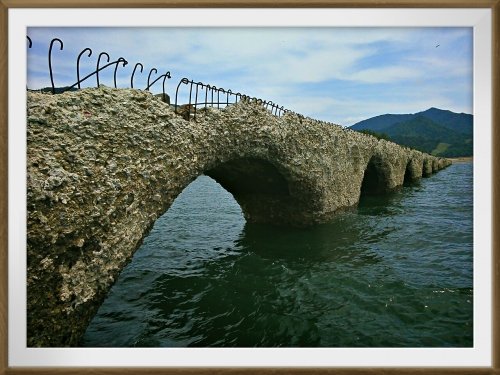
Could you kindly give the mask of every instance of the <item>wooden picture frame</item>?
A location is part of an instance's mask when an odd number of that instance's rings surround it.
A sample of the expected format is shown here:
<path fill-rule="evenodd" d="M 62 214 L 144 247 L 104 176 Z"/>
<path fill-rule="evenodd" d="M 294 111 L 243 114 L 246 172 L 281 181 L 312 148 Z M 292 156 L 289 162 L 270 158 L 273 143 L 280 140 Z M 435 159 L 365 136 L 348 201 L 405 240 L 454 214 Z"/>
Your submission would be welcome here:
<path fill-rule="evenodd" d="M 60 0 L 0 0 L 0 131 L 0 219 L 2 224 L 0 228 L 0 374 L 135 374 L 251 374 L 255 373 L 264 374 L 464 374 L 500 374 L 500 243 L 497 229 L 500 225 L 500 150 L 500 131 L 498 127 L 500 120 L 500 0 L 472 0 L 466 1 L 444 0 L 373 0 L 314 0 L 306 2 L 302 0 L 182 0 L 178 1 L 152 0 L 143 3 L 130 0 L 94 0 L 82 1 Z M 492 219 L 493 226 L 492 241 L 492 252 L 493 256 L 492 269 L 493 289 L 492 302 L 493 329 L 492 336 L 492 366 L 487 368 L 396 368 L 392 367 L 370 368 L 191 368 L 50 368 L 43 367 L 31 368 L 9 367 L 8 358 L 9 343 L 8 338 L 8 176 L 8 76 L 8 10 L 18 8 L 114 8 L 112 7 L 135 8 L 168 8 L 172 7 L 193 8 L 209 7 L 224 8 L 322 8 L 326 7 L 339 8 L 483 8 L 492 10 L 492 75 L 493 93 L 492 104 L 493 116 L 491 137 L 493 150 L 492 159 L 493 166 L 492 173 L 493 208 Z"/>

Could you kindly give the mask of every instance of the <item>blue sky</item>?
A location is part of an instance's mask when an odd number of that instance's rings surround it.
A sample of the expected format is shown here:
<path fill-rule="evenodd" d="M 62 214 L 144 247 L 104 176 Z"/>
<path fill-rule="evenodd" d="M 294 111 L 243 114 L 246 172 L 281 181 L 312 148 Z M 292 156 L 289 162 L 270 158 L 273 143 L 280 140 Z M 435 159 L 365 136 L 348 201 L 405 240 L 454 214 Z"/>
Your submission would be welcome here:
<path fill-rule="evenodd" d="M 113 61 L 122 56 L 130 63 L 125 67 L 118 67 L 117 78 L 119 87 L 129 87 L 132 70 L 137 62 L 144 64 L 144 72 L 135 74 L 134 87 L 145 89 L 149 70 L 155 68 L 159 71 L 151 76 L 152 80 L 169 70 L 172 78 L 166 82 L 166 91 L 173 98 L 178 83 L 183 77 L 271 101 L 306 116 L 347 126 L 367 118 L 387 113 L 414 113 L 434 107 L 472 114 L 472 36 L 472 28 L 328 28 L 223 28 L 219 27 L 203 28 L 88 28 L 29 28 L 27 33 L 33 41 L 33 48 L 28 49 L 28 87 L 33 89 L 50 86 L 47 57 L 50 40 L 56 37 L 64 41 L 64 49 L 59 51 L 59 44 L 54 44 L 52 58 L 55 86 L 66 86 L 76 82 L 76 58 L 86 46 L 93 50 L 92 56 L 82 55 L 79 75 L 84 76 L 94 70 L 100 52 L 107 52 Z M 113 85 L 113 67 L 100 75 L 100 82 L 109 86 Z M 161 80 L 150 90 L 156 93 L 161 92 Z M 85 86 L 95 86 L 96 78 L 91 78 Z"/>

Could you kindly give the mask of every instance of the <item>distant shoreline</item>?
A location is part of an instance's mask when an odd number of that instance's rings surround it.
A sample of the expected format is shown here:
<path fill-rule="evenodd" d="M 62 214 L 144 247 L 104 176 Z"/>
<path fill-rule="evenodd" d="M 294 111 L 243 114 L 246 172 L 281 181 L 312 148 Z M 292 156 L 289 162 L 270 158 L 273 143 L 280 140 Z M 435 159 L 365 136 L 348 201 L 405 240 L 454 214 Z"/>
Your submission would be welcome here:
<path fill-rule="evenodd" d="M 473 156 L 468 156 L 470 157 L 463 157 L 449 158 L 447 158 L 453 162 L 451 163 L 465 163 L 472 162 L 473 160 Z"/>

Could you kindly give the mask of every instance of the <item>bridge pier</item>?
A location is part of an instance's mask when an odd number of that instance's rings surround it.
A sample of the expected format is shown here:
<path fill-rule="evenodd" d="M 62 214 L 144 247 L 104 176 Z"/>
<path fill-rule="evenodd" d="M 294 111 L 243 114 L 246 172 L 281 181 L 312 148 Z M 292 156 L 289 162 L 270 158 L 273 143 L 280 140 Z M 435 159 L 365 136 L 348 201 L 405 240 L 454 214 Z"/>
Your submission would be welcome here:
<path fill-rule="evenodd" d="M 423 170 L 422 173 L 423 177 L 430 177 L 433 173 L 433 159 L 426 156 L 424 156 L 423 166 Z"/>
<path fill-rule="evenodd" d="M 446 166 L 448 162 L 363 134 L 289 113 L 279 119 L 257 103 L 240 102 L 223 110 L 209 109 L 197 115 L 197 120 L 188 122 L 176 115 L 170 107 L 148 92 L 130 89 L 112 89 L 103 87 L 55 95 L 28 92 L 27 157 L 27 236 L 28 346 L 75 346 L 122 269 L 128 263 L 157 218 L 166 212 L 180 192 L 202 173 L 212 177 L 234 195 L 248 221 L 300 226 L 325 222 L 342 209 L 356 205 L 363 190 L 379 192 L 391 190 L 403 184 L 405 178 L 418 179 Z"/>
<path fill-rule="evenodd" d="M 408 163 L 406 169 L 405 176 L 405 180 L 409 182 L 417 180 L 421 178 L 423 173 L 423 157 L 422 153 L 415 151 L 410 151 Z"/>

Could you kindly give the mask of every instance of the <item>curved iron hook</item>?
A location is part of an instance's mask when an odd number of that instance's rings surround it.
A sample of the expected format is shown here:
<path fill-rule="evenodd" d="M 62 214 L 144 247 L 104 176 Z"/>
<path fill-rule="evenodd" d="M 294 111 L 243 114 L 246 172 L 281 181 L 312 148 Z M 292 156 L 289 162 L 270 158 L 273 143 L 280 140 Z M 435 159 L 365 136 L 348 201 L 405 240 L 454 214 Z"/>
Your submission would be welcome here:
<path fill-rule="evenodd" d="M 28 36 L 26 36 L 29 43 L 28 46 L 29 49 L 32 48 L 32 41 L 30 37 Z M 28 87 L 26 84 L 26 88 L 28 91 Z"/>
<path fill-rule="evenodd" d="M 195 82 L 196 89 L 195 87 L 196 92 L 195 93 L 195 98 L 194 103 L 196 106 L 198 99 L 199 86 L 204 87 L 205 85 L 201 82 L 197 82 L 196 84 Z"/>
<path fill-rule="evenodd" d="M 86 76 L 85 77 L 80 79 L 79 81 L 68 87 L 65 87 L 66 90 L 69 89 L 76 87 L 78 84 L 83 82 L 87 79 L 95 74 L 97 74 L 98 71 L 101 71 L 112 65 L 116 65 L 124 62 L 123 58 L 121 58 L 117 60 L 107 64 L 101 67 L 97 70 L 90 73 Z"/>
<path fill-rule="evenodd" d="M 228 89 L 226 93 L 227 93 L 226 98 L 226 105 L 229 105 L 229 96 L 233 94 L 232 93 L 231 89 Z"/>
<path fill-rule="evenodd" d="M 48 56 L 49 66 L 49 70 L 51 81 L 52 89 L 52 93 L 55 94 L 55 88 L 53 78 L 52 66 L 51 59 L 53 45 L 55 41 L 58 41 L 60 44 L 60 50 L 63 50 L 63 44 L 62 40 L 58 39 L 59 38 L 55 38 L 51 40 L 49 48 Z"/>
<path fill-rule="evenodd" d="M 142 74 L 143 70 L 143 68 L 144 68 L 142 64 L 143 63 L 136 63 L 133 70 L 131 77 L 131 82 L 130 80 L 131 86 L 132 89 L 133 87 L 133 80 L 134 76 L 137 66 L 141 65 L 140 66 L 140 70 Z"/>
<path fill-rule="evenodd" d="M 271 114 L 273 114 L 273 112 L 276 106 L 277 106 L 274 102 L 270 101 L 268 103 L 268 107 L 265 108 L 270 111 Z M 270 110 L 269 108 L 270 105 Z"/>
<path fill-rule="evenodd" d="M 274 104 L 273 107 L 274 111 L 274 115 L 276 115 L 277 117 L 278 113 L 279 106 L 278 104 Z M 271 112 L 272 114 L 272 111 Z"/>
<path fill-rule="evenodd" d="M 203 85 L 204 88 L 205 86 L 205 109 L 207 108 L 208 104 L 208 90 L 209 86 L 207 85 Z"/>
<path fill-rule="evenodd" d="M 205 85 L 205 108 L 209 107 L 208 106 L 208 96 L 209 90 L 211 93 L 211 89 L 210 85 Z"/>
<path fill-rule="evenodd" d="M 166 96 L 165 89 L 165 82 L 167 78 L 170 79 L 171 79 L 171 76 L 169 71 L 168 70 L 166 74 L 164 74 L 164 78 L 162 84 L 162 99 L 165 103 L 165 94 Z"/>
<path fill-rule="evenodd" d="M 124 68 L 128 63 L 123 57 L 121 57 L 117 60 L 114 72 L 114 87 L 117 88 L 116 77 L 118 67 L 120 62 L 122 62 Z"/>
<path fill-rule="evenodd" d="M 188 83 L 190 83 L 189 95 L 188 108 L 188 114 L 190 114 L 190 109 L 192 98 L 192 93 L 194 81 L 192 80 Z"/>
<path fill-rule="evenodd" d="M 205 85 L 201 82 L 197 82 L 196 84 L 195 82 L 196 89 L 194 105 L 193 111 L 194 115 L 194 119 L 196 119 L 197 106 L 198 102 L 198 98 L 199 86 L 200 86 L 203 88 Z M 206 107 L 206 101 L 205 103 L 205 109 Z"/>
<path fill-rule="evenodd" d="M 214 104 L 214 92 L 218 90 L 216 86 L 214 85 L 213 84 L 210 88 L 211 92 L 211 104 L 212 108 Z"/>
<path fill-rule="evenodd" d="M 164 84 L 166 77 L 167 79 L 167 74 L 165 74 L 167 73 L 163 74 L 158 77 L 152 82 L 150 83 L 148 87 L 146 87 L 146 91 L 147 90 L 151 87 L 158 81 L 162 78 L 164 78 L 163 82 Z"/>
<path fill-rule="evenodd" d="M 80 72 L 79 74 L 80 66 L 80 60 L 82 55 L 87 51 L 89 52 L 88 56 L 89 58 L 92 54 L 92 50 L 89 48 L 85 48 L 85 49 L 81 51 L 77 58 L 77 75 L 78 89 L 80 89 Z"/>
<path fill-rule="evenodd" d="M 217 91 L 217 108 L 220 108 L 220 98 L 219 94 L 222 90 L 222 93 L 226 93 L 226 91 L 222 88 L 218 88 Z"/>
<path fill-rule="evenodd" d="M 157 69 L 156 68 L 152 68 L 149 73 L 147 82 L 147 86 L 145 90 L 149 90 L 150 85 L 151 87 L 150 82 L 150 77 L 154 69 L 155 73 L 157 73 Z"/>
<path fill-rule="evenodd" d="M 163 78 L 163 94 L 165 94 L 165 81 L 167 78 L 171 78 L 170 73 L 171 72 L 166 72 L 168 73 L 163 74 L 158 77 L 146 87 L 146 91 L 147 90 L 151 87 L 158 81 L 162 78 Z M 151 72 L 150 73 L 151 75 Z"/>
<path fill-rule="evenodd" d="M 100 86 L 99 77 L 99 68 L 100 60 L 103 55 L 106 55 L 107 57 L 107 62 L 111 61 L 110 60 L 110 56 L 105 52 L 101 52 L 98 57 L 96 69 L 96 73 L 97 85 L 98 88 Z"/>
<path fill-rule="evenodd" d="M 175 113 L 178 113 L 177 109 L 178 107 L 177 105 L 178 101 L 178 94 L 179 88 L 181 84 L 187 84 L 189 83 L 189 79 L 187 78 L 182 78 L 179 82 L 176 89 L 176 93 L 175 100 L 174 109 Z"/>

